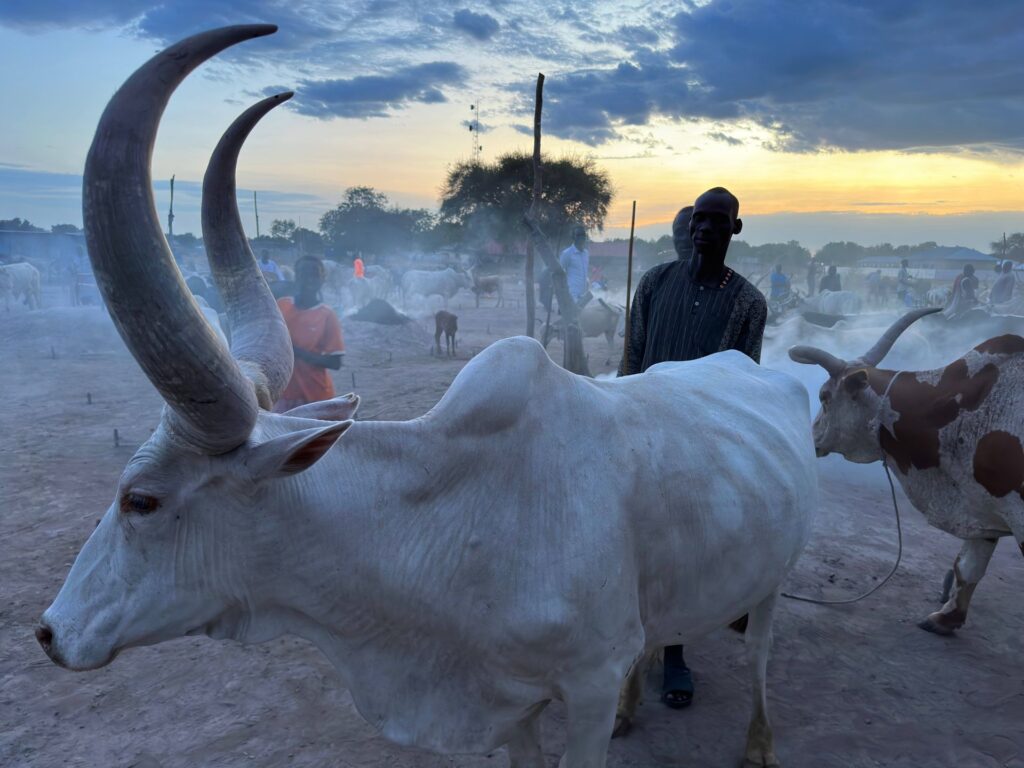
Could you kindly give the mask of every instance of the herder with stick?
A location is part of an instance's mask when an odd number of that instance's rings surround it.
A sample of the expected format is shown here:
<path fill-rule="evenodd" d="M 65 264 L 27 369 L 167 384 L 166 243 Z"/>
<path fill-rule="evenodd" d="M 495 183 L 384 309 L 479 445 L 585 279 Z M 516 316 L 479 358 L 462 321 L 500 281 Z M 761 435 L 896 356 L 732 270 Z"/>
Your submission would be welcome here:
<path fill-rule="evenodd" d="M 759 363 L 767 312 L 766 300 L 754 286 L 724 263 L 731 238 L 742 230 L 738 199 L 724 188 L 716 187 L 702 194 L 692 207 L 682 208 L 673 223 L 673 240 L 678 256 L 676 261 L 659 264 L 645 273 L 638 284 L 630 311 L 629 331 L 618 375 L 640 374 L 660 362 L 692 360 L 725 350 L 739 350 Z M 691 673 L 685 662 L 682 645 L 666 647 L 662 696 L 663 703 L 672 708 L 684 708 L 692 702 L 694 688 Z"/>

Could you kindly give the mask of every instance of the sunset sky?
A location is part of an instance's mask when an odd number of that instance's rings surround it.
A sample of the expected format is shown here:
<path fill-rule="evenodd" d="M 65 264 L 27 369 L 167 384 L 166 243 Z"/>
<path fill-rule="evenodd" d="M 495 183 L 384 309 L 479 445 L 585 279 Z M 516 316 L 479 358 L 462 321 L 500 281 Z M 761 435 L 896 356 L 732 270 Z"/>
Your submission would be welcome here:
<path fill-rule="evenodd" d="M 538 70 L 546 73 L 544 147 L 550 154 L 592 155 L 610 174 L 617 194 L 603 238 L 628 233 L 630 201 L 637 199 L 640 235 L 663 235 L 675 211 L 709 186 L 726 185 L 740 198 L 747 242 L 798 240 L 813 249 L 830 240 L 906 243 L 928 240 L 984 248 L 1002 232 L 1024 231 L 1024 17 L 1020 0 L 992 0 L 981 6 L 935 0 L 638 2 L 417 2 L 409 0 L 190 0 L 156 3 L 145 0 L 9 0 L 0 4 L 0 219 L 20 216 L 40 225 L 80 222 L 80 173 L 96 121 L 112 91 L 140 64 L 169 41 L 222 24 L 264 21 L 281 25 L 277 35 L 243 44 L 200 69 L 176 92 L 163 122 L 154 161 L 158 208 L 166 214 L 168 177 L 176 173 L 176 231 L 198 231 L 198 182 L 220 133 L 247 105 L 276 90 L 296 90 L 292 103 L 266 118 L 247 143 L 238 168 L 246 225 L 254 235 L 250 190 L 259 190 L 261 225 L 285 216 L 311 228 L 349 185 L 373 185 L 401 205 L 434 208 L 447 166 L 471 155 L 470 104 L 481 105 L 483 158 L 531 146 L 533 88 Z"/>

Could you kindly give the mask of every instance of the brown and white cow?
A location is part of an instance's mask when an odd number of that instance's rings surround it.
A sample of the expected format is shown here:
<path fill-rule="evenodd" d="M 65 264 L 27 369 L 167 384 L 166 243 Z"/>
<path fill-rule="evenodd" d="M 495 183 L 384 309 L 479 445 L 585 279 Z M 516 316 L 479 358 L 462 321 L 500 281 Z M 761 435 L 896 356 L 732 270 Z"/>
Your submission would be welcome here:
<path fill-rule="evenodd" d="M 788 352 L 795 362 L 821 365 L 830 375 L 820 391 L 821 409 L 814 423 L 815 448 L 820 457 L 836 451 L 852 462 L 869 463 L 885 457 L 909 499 L 932 525 L 965 541 L 953 565 L 955 579 L 948 601 L 919 624 L 925 630 L 947 635 L 964 625 L 971 596 L 984 573 L 1000 537 L 1013 535 L 1024 554 L 1024 338 L 1008 334 L 987 340 L 943 368 L 916 372 L 884 370 L 877 367 L 902 332 L 923 315 L 938 311 L 933 308 L 914 311 L 899 319 L 863 357 L 847 362 L 815 347 L 795 346 Z"/>

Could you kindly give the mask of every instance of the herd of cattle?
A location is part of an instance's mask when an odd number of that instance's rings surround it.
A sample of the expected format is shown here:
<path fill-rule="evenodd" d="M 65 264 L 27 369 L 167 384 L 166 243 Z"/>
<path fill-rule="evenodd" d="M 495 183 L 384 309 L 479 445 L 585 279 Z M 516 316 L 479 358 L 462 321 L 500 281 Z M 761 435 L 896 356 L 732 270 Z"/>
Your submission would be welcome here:
<path fill-rule="evenodd" d="M 912 502 L 932 524 L 964 540 L 948 602 L 922 621 L 923 628 L 946 635 L 958 629 L 999 538 L 1012 537 L 1024 550 L 1024 340 L 1015 328 L 997 333 L 942 368 L 897 372 L 878 367 L 903 333 L 940 333 L 926 309 L 895 318 L 880 334 L 843 304 L 843 321 L 815 328 L 789 355 L 828 372 L 812 428 L 805 390 L 795 378 L 731 351 L 690 362 L 660 364 L 642 375 L 599 381 L 566 373 L 530 338 L 497 341 L 467 363 L 430 414 L 405 422 L 354 421 L 359 398 L 350 395 L 276 415 L 268 410 L 292 374 L 291 342 L 242 232 L 234 195 L 234 161 L 250 129 L 286 95 L 264 99 L 229 128 L 210 161 L 201 211 L 211 267 L 232 324 L 230 351 L 203 329 L 202 315 L 184 290 L 153 212 L 149 161 L 162 111 L 175 88 L 198 65 L 231 45 L 276 31 L 272 25 L 244 25 L 194 35 L 157 54 L 115 93 L 100 120 L 84 173 L 86 239 L 98 283 L 124 342 L 166 402 L 158 428 L 121 474 L 115 498 L 82 549 L 35 634 L 52 661 L 73 671 L 103 667 L 123 649 L 198 634 L 257 643 L 289 632 L 310 639 L 335 666 L 361 714 L 391 740 L 443 752 L 484 752 L 505 744 L 514 768 L 546 766 L 537 720 L 551 699 L 565 701 L 568 730 L 562 768 L 602 767 L 615 721 L 633 717 L 643 660 L 662 645 L 691 641 L 746 614 L 753 710 L 743 755 L 748 766 L 778 765 L 766 707 L 765 670 L 776 595 L 808 540 L 819 491 L 816 457 L 836 452 L 855 462 L 887 461 Z M 399 279 L 371 265 L 361 283 L 341 273 L 328 277 L 333 289 L 353 296 L 440 296 L 447 301 L 464 287 L 501 296 L 501 288 L 457 269 L 407 272 Z M 616 305 L 593 300 L 580 318 L 588 335 L 606 335 L 610 354 L 624 314 Z M 876 335 L 867 351 L 848 361 L 826 350 L 853 333 Z M 454 353 L 455 317 L 437 313 L 437 346 L 443 333 Z M 137 319 L 155 302 L 167 309 L 143 329 Z"/>

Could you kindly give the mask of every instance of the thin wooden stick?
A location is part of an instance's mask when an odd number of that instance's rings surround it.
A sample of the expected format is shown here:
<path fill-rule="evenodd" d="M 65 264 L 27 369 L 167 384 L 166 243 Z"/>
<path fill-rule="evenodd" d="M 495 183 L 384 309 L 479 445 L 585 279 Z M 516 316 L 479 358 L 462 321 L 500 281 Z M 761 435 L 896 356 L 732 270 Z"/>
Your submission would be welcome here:
<path fill-rule="evenodd" d="M 623 368 L 623 375 L 628 375 L 629 367 L 629 354 L 630 320 L 632 290 L 633 256 L 635 226 L 636 206 L 635 199 L 632 204 L 632 212 L 630 236 L 628 249 L 627 270 L 626 313 L 625 322 Z"/>

